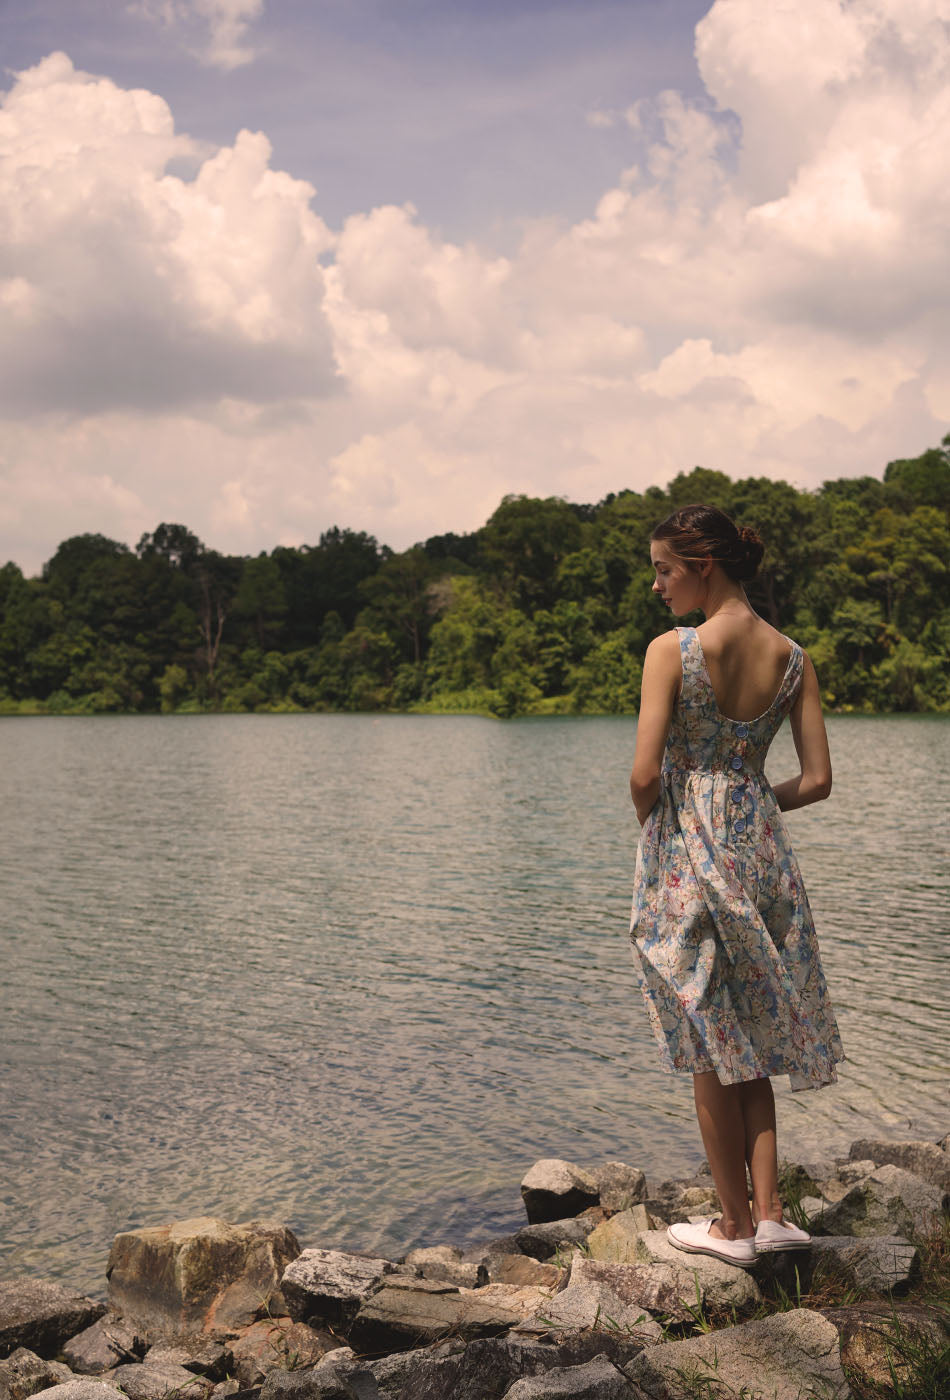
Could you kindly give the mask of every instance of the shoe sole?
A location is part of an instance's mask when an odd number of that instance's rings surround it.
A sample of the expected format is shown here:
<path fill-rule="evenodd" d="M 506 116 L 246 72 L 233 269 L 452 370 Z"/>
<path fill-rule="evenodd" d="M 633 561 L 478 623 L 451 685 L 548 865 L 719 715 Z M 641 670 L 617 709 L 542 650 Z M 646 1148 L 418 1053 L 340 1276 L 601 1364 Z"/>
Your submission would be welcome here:
<path fill-rule="evenodd" d="M 791 1242 L 787 1243 L 781 1242 L 766 1242 L 756 1245 L 757 1253 L 764 1253 L 808 1250 L 811 1246 L 811 1241 L 806 1242 Z"/>
<path fill-rule="evenodd" d="M 686 1245 L 668 1237 L 669 1243 L 675 1248 L 683 1252 L 706 1255 L 740 1268 L 747 1269 L 754 1268 L 758 1261 L 756 1257 L 747 1261 L 742 1261 L 713 1249 Z"/>

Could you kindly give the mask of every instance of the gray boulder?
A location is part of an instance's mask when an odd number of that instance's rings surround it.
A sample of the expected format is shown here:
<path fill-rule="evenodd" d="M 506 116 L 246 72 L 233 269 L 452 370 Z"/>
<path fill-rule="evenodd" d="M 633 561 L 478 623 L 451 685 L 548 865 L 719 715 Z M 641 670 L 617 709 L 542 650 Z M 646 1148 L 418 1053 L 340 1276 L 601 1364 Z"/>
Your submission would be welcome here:
<path fill-rule="evenodd" d="M 669 1243 L 665 1231 L 647 1231 L 638 1236 L 636 1250 L 638 1264 L 649 1266 L 649 1271 L 662 1295 L 670 1298 L 670 1306 L 663 1309 L 683 1319 L 696 1304 L 720 1308 L 735 1308 L 741 1312 L 752 1308 L 762 1300 L 761 1292 L 750 1272 L 707 1255 L 684 1253 Z M 651 1306 L 644 1298 L 644 1306 Z"/>
<path fill-rule="evenodd" d="M 862 1395 L 893 1395 L 895 1379 L 901 1387 L 901 1394 L 936 1395 L 943 1392 L 915 1388 L 914 1381 L 920 1382 L 919 1372 L 915 1377 L 916 1363 L 929 1354 L 934 1360 L 946 1352 L 950 1331 L 946 1316 L 936 1309 L 918 1305 L 888 1302 L 867 1302 L 844 1308 L 821 1310 L 838 1332 L 840 1357 L 856 1392 Z"/>
<path fill-rule="evenodd" d="M 490 1282 L 507 1284 L 518 1287 L 537 1287 L 552 1290 L 557 1287 L 566 1273 L 566 1269 L 551 1263 L 545 1263 L 521 1254 L 496 1256 L 488 1273 Z"/>
<path fill-rule="evenodd" d="M 114 1237 L 107 1267 L 110 1306 L 115 1312 L 155 1333 L 172 1335 L 245 1326 L 267 1311 L 280 1314 L 284 1309 L 279 1293 L 280 1279 L 288 1263 L 300 1254 L 300 1247 L 292 1232 L 283 1225 L 256 1221 L 234 1224 L 212 1217 L 204 1217 L 122 1233 Z"/>
<path fill-rule="evenodd" d="M 928 1234 L 948 1202 L 947 1193 L 912 1173 L 893 1165 L 886 1165 L 879 1168 L 849 1189 L 840 1201 L 825 1207 L 821 1217 L 822 1229 L 830 1234 L 859 1236 L 888 1235 L 901 1235 L 913 1238 Z"/>
<path fill-rule="evenodd" d="M 457 1287 L 476 1287 L 479 1283 L 488 1281 L 486 1271 L 473 1261 L 467 1262 L 463 1260 L 461 1248 L 443 1245 L 414 1249 L 405 1257 L 405 1264 L 415 1270 L 418 1276 L 432 1280 L 450 1283 Z"/>
<path fill-rule="evenodd" d="M 857 1239 L 852 1236 L 814 1236 L 812 1241 L 809 1276 L 823 1259 L 831 1259 L 835 1267 L 852 1286 L 881 1293 L 899 1291 L 908 1286 L 919 1270 L 919 1255 L 917 1249 L 902 1236 L 874 1236 Z M 786 1262 L 794 1258 L 794 1254 L 785 1254 Z"/>
<path fill-rule="evenodd" d="M 600 1206 L 609 1212 L 625 1211 L 634 1205 L 644 1201 L 647 1195 L 647 1184 L 645 1175 L 641 1170 L 621 1162 L 609 1162 L 601 1166 L 594 1168 L 592 1174 L 596 1182 Z"/>
<path fill-rule="evenodd" d="M 539 1307 L 544 1297 L 540 1290 L 510 1288 L 504 1285 L 491 1285 L 479 1290 L 457 1290 L 420 1280 L 413 1285 L 387 1283 L 364 1302 L 351 1326 L 349 1336 L 353 1347 L 360 1353 L 381 1354 L 429 1345 L 451 1335 L 467 1340 L 499 1334 L 518 1324 L 532 1305 Z"/>
<path fill-rule="evenodd" d="M 521 1182 L 521 1191 L 529 1224 L 557 1221 L 579 1214 L 586 1209 L 599 1203 L 599 1190 L 595 1177 L 575 1164 L 559 1159 L 541 1159 L 530 1168 Z"/>
<path fill-rule="evenodd" d="M 518 1380 L 505 1393 L 504 1400 L 638 1400 L 637 1392 L 621 1371 L 604 1357 L 599 1357 L 581 1366 L 553 1369 L 540 1376 Z"/>
<path fill-rule="evenodd" d="M 63 1358 L 74 1373 L 96 1375 L 125 1363 L 140 1360 L 146 1349 L 146 1340 L 132 1325 L 112 1314 L 107 1314 L 69 1340 L 62 1349 Z"/>
<path fill-rule="evenodd" d="M 803 1309 L 787 1312 L 677 1342 L 670 1342 L 645 1350 L 625 1367 L 625 1375 L 652 1400 L 679 1400 L 685 1394 L 761 1395 L 769 1400 L 800 1400 L 803 1395 L 847 1396 L 849 1392 L 839 1353 L 838 1329 L 818 1312 Z"/>
<path fill-rule="evenodd" d="M 176 1365 L 219 1381 L 223 1380 L 229 1365 L 229 1359 L 224 1344 L 209 1336 L 199 1334 L 177 1342 L 161 1341 L 149 1347 L 142 1359 L 145 1365 Z"/>
<path fill-rule="evenodd" d="M 836 1169 L 837 1179 L 844 1185 L 849 1187 L 862 1181 L 874 1172 L 877 1165 L 873 1159 L 855 1159 L 839 1164 Z"/>
<path fill-rule="evenodd" d="M 522 1252 L 538 1260 L 544 1260 L 553 1257 L 562 1245 L 568 1247 L 575 1244 L 583 1244 L 587 1238 L 605 1219 L 605 1213 L 598 1207 L 591 1207 L 575 1216 L 526 1226 L 517 1232 L 515 1238 Z"/>
<path fill-rule="evenodd" d="M 32 1279 L 14 1278 L 0 1283 L 0 1359 L 22 1346 L 45 1358 L 57 1355 L 67 1340 L 94 1322 L 106 1312 L 105 1307 L 54 1282 Z"/>
<path fill-rule="evenodd" d="M 876 1166 L 894 1165 L 910 1171 L 944 1190 L 950 1190 L 950 1153 L 937 1144 L 924 1140 L 906 1140 L 895 1142 L 867 1139 L 861 1139 L 852 1144 L 850 1150 L 850 1160 L 872 1159 Z"/>
<path fill-rule="evenodd" d="M 28 1349 L 20 1347 L 16 1349 L 6 1360 L 0 1363 L 0 1396 L 5 1400 L 24 1400 L 40 1391 L 74 1379 L 73 1375 L 68 1367 L 60 1363 L 44 1360 Z"/>
<path fill-rule="evenodd" d="M 114 1400 L 124 1394 L 116 1386 L 104 1380 L 85 1377 L 54 1385 L 42 1392 L 46 1400 Z"/>
<path fill-rule="evenodd" d="M 539 1323 L 554 1329 L 601 1330 L 639 1339 L 643 1342 L 662 1340 L 662 1330 L 639 1300 L 641 1272 L 634 1266 L 600 1263 L 579 1256 L 573 1261 L 567 1287 L 544 1304 L 534 1324 L 522 1324 L 522 1328 Z"/>
<path fill-rule="evenodd" d="M 357 1358 L 351 1348 L 343 1347 L 327 1354 L 314 1368 L 294 1371 L 274 1371 L 268 1375 L 260 1392 L 260 1400 L 378 1400 L 380 1393 L 374 1376 L 367 1363 Z"/>
<path fill-rule="evenodd" d="M 378 1257 L 324 1249 L 306 1249 L 287 1267 L 281 1281 L 281 1289 L 289 1315 L 296 1321 L 307 1322 L 318 1319 L 332 1326 L 346 1326 L 355 1316 L 364 1300 L 378 1288 L 384 1277 L 395 1272 L 395 1266 L 389 1261 Z"/>
<path fill-rule="evenodd" d="M 129 1400 L 164 1400 L 165 1396 L 172 1393 L 186 1400 L 207 1400 L 214 1383 L 206 1378 L 173 1363 L 166 1362 L 156 1365 L 136 1363 L 119 1366 L 111 1374 L 111 1382 L 120 1387 Z"/>

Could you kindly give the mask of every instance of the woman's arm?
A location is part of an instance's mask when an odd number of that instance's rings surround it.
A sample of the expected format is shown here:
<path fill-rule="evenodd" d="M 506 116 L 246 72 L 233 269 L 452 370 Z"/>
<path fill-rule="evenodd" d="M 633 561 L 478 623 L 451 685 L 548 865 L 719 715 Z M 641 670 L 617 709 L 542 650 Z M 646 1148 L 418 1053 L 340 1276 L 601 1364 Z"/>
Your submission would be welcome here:
<path fill-rule="evenodd" d="M 780 783 L 773 789 L 781 810 L 792 810 L 829 797 L 832 784 L 832 771 L 826 731 L 822 712 L 817 677 L 812 663 L 806 652 L 803 656 L 803 675 L 800 693 L 790 713 L 790 720 L 794 741 L 800 764 L 800 776 Z"/>
<path fill-rule="evenodd" d="M 634 763 L 630 781 L 630 787 L 638 818 L 642 826 L 659 796 L 661 765 L 681 676 L 681 661 L 678 635 L 675 630 L 654 639 L 647 648 L 644 661 Z"/>

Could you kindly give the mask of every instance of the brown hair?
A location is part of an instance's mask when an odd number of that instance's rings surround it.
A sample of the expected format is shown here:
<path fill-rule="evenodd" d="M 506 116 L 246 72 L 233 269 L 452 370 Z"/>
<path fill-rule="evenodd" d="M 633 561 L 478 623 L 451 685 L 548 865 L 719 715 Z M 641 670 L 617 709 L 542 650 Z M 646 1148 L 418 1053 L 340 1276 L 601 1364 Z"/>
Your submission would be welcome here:
<path fill-rule="evenodd" d="M 702 504 L 690 504 L 675 510 L 652 531 L 651 540 L 667 542 L 673 553 L 688 564 L 692 565 L 710 559 L 719 564 L 730 578 L 736 581 L 749 581 L 755 577 L 764 553 L 764 544 L 755 530 L 745 526 L 738 527 L 727 514 L 715 507 Z"/>

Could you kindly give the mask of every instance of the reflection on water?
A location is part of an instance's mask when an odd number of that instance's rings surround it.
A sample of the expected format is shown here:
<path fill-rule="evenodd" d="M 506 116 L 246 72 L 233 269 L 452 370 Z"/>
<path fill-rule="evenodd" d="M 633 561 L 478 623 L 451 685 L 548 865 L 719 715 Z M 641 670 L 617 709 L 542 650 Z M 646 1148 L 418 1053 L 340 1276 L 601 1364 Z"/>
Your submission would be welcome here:
<path fill-rule="evenodd" d="M 100 1293 L 105 1254 L 115 1230 L 202 1213 L 287 1220 L 306 1242 L 399 1252 L 421 1242 L 464 1241 L 520 1223 L 519 1177 L 536 1157 L 557 1155 L 588 1163 L 619 1156 L 658 1176 L 692 1168 L 701 1156 L 688 1081 L 660 1073 L 625 940 L 636 828 L 626 789 L 636 724 L 615 718 L 500 722 L 460 717 L 233 717 L 0 720 L 0 753 L 9 796 L 0 868 L 7 894 L 2 935 L 6 975 L 0 988 L 0 1272 L 47 1273 Z M 946 794 L 950 780 L 950 723 L 942 719 L 837 718 L 829 722 L 836 776 L 832 800 L 788 817 L 811 899 L 848 1060 L 834 1089 L 779 1098 L 785 1147 L 801 1156 L 845 1150 L 854 1136 L 946 1132 L 948 1031 Z M 772 777 L 792 771 L 787 731 L 773 748 Z"/>

